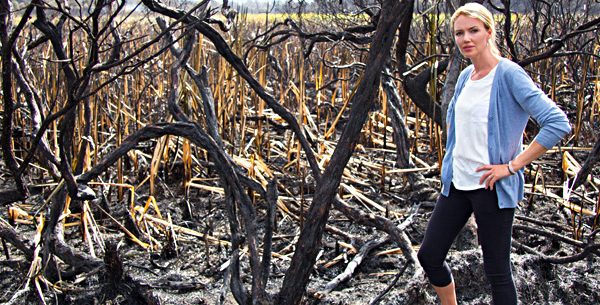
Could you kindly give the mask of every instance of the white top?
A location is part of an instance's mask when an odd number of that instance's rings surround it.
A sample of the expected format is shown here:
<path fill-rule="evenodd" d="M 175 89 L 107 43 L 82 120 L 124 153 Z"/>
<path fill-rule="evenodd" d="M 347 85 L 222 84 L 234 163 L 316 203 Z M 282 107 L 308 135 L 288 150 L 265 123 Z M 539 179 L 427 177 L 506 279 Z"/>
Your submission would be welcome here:
<path fill-rule="evenodd" d="M 485 187 L 478 182 L 485 171 L 475 172 L 479 166 L 490 164 L 488 149 L 488 119 L 491 89 L 496 70 L 495 66 L 486 76 L 478 80 L 471 80 L 470 76 L 457 99 L 455 106 L 455 119 L 456 143 L 453 154 L 453 178 L 452 182 L 457 190 L 473 190 Z"/>

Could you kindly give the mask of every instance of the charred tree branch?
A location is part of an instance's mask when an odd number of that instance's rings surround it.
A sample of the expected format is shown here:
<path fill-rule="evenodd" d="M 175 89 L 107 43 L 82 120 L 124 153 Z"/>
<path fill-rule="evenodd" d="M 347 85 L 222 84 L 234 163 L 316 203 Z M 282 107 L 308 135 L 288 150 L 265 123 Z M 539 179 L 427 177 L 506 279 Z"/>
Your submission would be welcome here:
<path fill-rule="evenodd" d="M 587 180 L 590 173 L 594 166 L 600 159 L 600 139 L 595 145 L 588 155 L 585 161 L 580 170 L 569 186 L 570 189 L 575 190 L 580 186 Z"/>
<path fill-rule="evenodd" d="M 414 103 L 420 109 L 429 117 L 433 119 L 436 124 L 443 126 L 442 118 L 443 114 L 440 104 L 434 101 L 430 94 L 427 91 L 427 85 L 431 79 L 433 69 L 435 69 L 437 74 L 442 73 L 446 68 L 448 64 L 448 59 L 441 62 L 436 62 L 437 64 L 433 67 L 424 70 L 414 77 L 408 78 L 405 79 L 404 86 L 406 92 Z"/>
<path fill-rule="evenodd" d="M 598 25 L 600 25 L 600 16 L 599 18 L 594 19 L 579 26 L 574 30 L 568 33 L 562 37 L 557 39 L 550 39 L 551 43 L 547 50 L 541 53 L 524 59 L 516 62 L 520 65 L 524 67 L 529 65 L 537 61 L 545 59 L 551 56 L 562 48 L 567 40 L 581 34 L 582 33 L 589 30 L 597 30 Z"/>
<path fill-rule="evenodd" d="M 34 253 L 34 249 L 33 245 L 31 245 L 25 240 L 21 239 L 19 235 L 15 229 L 8 223 L 4 220 L 0 218 L 0 238 L 6 241 L 14 246 L 19 250 L 24 253 L 27 260 L 30 261 L 33 259 Z"/>
<path fill-rule="evenodd" d="M 575 262 L 580 261 L 586 258 L 590 254 L 594 251 L 600 249 L 600 244 L 594 244 L 588 245 L 584 248 L 582 252 L 573 255 L 567 256 L 550 256 L 542 253 L 528 246 L 523 244 L 519 241 L 513 240 L 513 245 L 518 249 L 520 249 L 528 253 L 535 255 L 542 261 L 554 264 L 566 264 Z"/>

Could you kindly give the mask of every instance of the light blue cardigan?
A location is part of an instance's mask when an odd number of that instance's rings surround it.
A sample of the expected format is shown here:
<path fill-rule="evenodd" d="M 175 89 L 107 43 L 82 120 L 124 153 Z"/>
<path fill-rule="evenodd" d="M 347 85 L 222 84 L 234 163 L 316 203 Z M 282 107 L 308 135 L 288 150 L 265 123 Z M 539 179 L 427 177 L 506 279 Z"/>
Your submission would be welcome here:
<path fill-rule="evenodd" d="M 520 66 L 510 60 L 502 58 L 497 66 L 490 95 L 490 101 L 488 119 L 488 145 L 489 157 L 491 164 L 506 164 L 513 159 L 522 151 L 523 133 L 530 116 L 534 118 L 541 127 L 534 140 L 546 148 L 551 148 L 571 130 L 567 117 L 546 94 L 535 85 L 532 80 Z M 442 195 L 448 196 L 453 175 L 453 150 L 456 142 L 454 125 L 455 115 L 455 103 L 474 67 L 471 65 L 462 71 L 458 79 L 455 92 L 447 110 L 447 119 L 448 129 L 446 151 L 443 161 L 441 176 L 442 186 Z M 494 187 L 498 196 L 498 203 L 500 208 L 515 208 L 517 204 L 524 196 L 524 176 L 521 169 L 516 175 L 508 176 L 496 182 Z"/>

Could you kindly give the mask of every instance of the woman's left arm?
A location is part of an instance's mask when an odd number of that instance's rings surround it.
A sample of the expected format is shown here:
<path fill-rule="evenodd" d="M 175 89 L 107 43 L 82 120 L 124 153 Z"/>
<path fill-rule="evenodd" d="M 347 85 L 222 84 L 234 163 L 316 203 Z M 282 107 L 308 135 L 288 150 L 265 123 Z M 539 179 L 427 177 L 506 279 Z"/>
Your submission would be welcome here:
<path fill-rule="evenodd" d="M 572 131 L 566 114 L 536 85 L 523 68 L 515 64 L 507 75 L 504 80 L 507 84 L 507 86 L 514 99 L 522 108 L 526 112 L 540 125 L 540 129 L 534 140 L 547 149 L 551 148 L 563 138 L 567 134 Z"/>
<path fill-rule="evenodd" d="M 513 174 L 541 156 L 570 132 L 571 128 L 565 113 L 540 89 L 533 82 L 533 81 L 521 67 L 514 65 L 504 80 L 513 97 L 519 104 L 541 127 L 539 132 L 527 149 L 522 152 L 513 160 L 509 164 L 491 165 L 485 165 L 478 168 L 477 172 L 487 170 L 482 176 L 480 180 L 480 184 L 485 183 L 486 189 L 493 189 L 494 184 L 499 180 Z"/>

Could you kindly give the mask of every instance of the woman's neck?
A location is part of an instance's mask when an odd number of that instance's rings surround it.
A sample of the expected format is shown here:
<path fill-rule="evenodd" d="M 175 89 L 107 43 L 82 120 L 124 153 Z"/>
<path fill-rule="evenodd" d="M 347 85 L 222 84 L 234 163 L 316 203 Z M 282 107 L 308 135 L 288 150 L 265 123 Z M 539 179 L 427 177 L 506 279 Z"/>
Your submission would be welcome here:
<path fill-rule="evenodd" d="M 500 56 L 495 55 L 491 53 L 485 53 L 478 57 L 474 58 L 470 58 L 474 66 L 474 70 L 471 77 L 474 80 L 480 79 L 484 77 L 497 65 L 500 60 Z"/>

